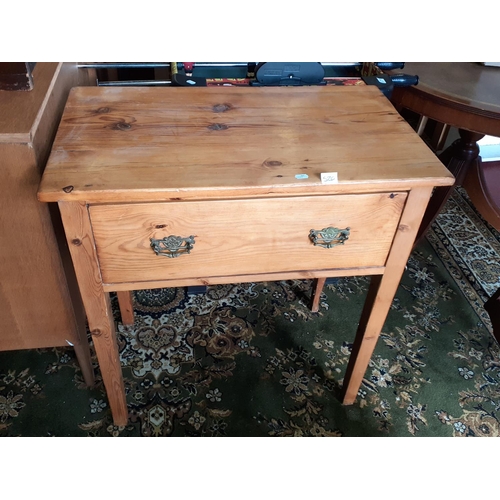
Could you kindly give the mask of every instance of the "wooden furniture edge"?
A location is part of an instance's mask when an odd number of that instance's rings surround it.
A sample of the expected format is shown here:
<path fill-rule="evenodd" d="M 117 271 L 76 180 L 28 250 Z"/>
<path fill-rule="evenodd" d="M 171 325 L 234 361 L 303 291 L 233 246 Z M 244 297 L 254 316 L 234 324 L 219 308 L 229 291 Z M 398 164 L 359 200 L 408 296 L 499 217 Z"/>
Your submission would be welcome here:
<path fill-rule="evenodd" d="M 178 189 L 149 191 L 143 190 L 114 190 L 106 194 L 106 204 L 133 203 L 149 203 L 179 201 L 203 201 L 231 199 L 244 199 L 250 197 L 254 199 L 267 197 L 271 195 L 283 197 L 316 196 L 321 196 L 343 194 L 361 194 L 377 192 L 402 191 L 408 191 L 408 184 L 417 187 L 427 187 L 450 186 L 454 185 L 454 178 L 450 172 L 450 176 L 433 178 L 406 179 L 399 182 L 370 181 L 362 182 L 340 182 L 335 185 L 323 185 L 320 181 L 303 185 L 294 185 L 290 184 L 282 186 L 277 185 L 246 188 L 219 188 L 182 190 Z M 103 197 L 101 191 L 75 191 L 72 186 L 64 186 L 67 192 L 45 190 L 43 181 L 37 195 L 40 202 L 84 202 L 90 204 L 102 204 Z"/>
<path fill-rule="evenodd" d="M 115 425 L 126 425 L 128 418 L 128 412 L 115 328 L 109 295 L 103 290 L 101 277 L 88 209 L 84 203 L 76 203 L 60 202 L 59 206 L 66 233 L 66 237 L 72 258 L 75 263 L 75 270 L 81 292 L 90 330 L 93 340 Z"/>
<path fill-rule="evenodd" d="M 114 292 L 158 288 L 219 285 L 224 284 L 252 282 L 279 281 L 293 279 L 307 279 L 335 277 L 343 277 L 384 274 L 384 267 L 371 267 L 369 268 L 357 268 L 334 270 L 330 269 L 314 271 L 302 271 L 275 273 L 244 275 L 218 276 L 210 277 L 152 281 L 138 282 L 114 283 L 103 283 L 103 290 L 110 292 Z"/>
<path fill-rule="evenodd" d="M 426 93 L 424 90 L 416 88 L 396 88 L 391 98 L 391 100 L 398 109 L 406 108 L 433 120 L 442 123 L 443 115 L 446 114 L 447 118 L 446 124 L 453 127 L 471 131 L 500 136 L 500 119 L 499 115 L 492 112 L 479 110 L 463 104 L 455 103 L 451 102 L 443 97 L 439 97 Z M 462 126 L 467 122 L 471 124 L 467 127 Z"/>
<path fill-rule="evenodd" d="M 384 275 L 373 277 L 362 313 L 343 383 L 343 404 L 349 405 L 354 403 L 382 329 L 384 325 L 412 249 L 418 229 L 432 192 L 432 188 L 415 188 L 410 191 L 387 261 Z"/>

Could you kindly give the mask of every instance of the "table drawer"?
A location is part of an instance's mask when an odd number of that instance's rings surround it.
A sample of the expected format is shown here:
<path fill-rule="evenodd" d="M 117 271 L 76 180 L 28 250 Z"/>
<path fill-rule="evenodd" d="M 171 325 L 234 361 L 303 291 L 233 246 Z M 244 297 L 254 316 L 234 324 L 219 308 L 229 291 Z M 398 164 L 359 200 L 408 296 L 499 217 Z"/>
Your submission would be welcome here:
<path fill-rule="evenodd" d="M 406 192 L 241 200 L 227 200 L 114 205 L 94 205 L 89 208 L 99 261 L 104 283 L 118 283 L 267 273 L 303 270 L 337 269 L 359 267 L 384 266 L 406 198 Z M 171 236 L 180 237 L 178 250 L 172 250 L 176 243 Z M 339 233 L 329 244 L 329 238 L 340 229 Z M 325 232 L 321 230 L 335 228 Z"/>

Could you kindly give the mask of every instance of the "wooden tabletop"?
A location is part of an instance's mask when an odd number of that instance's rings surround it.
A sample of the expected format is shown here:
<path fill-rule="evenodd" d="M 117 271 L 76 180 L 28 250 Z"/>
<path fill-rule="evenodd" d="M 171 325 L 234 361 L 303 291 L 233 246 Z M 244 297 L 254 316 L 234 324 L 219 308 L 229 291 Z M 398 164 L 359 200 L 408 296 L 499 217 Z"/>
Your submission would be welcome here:
<path fill-rule="evenodd" d="M 451 175 L 376 87 L 367 86 L 317 86 L 280 88 L 260 87 L 158 88 L 78 87 L 71 92 L 39 191 L 40 201 L 72 201 L 103 202 L 208 199 L 219 197 L 265 196 L 271 193 L 287 195 L 317 194 L 373 190 L 377 186 L 388 190 L 405 189 L 409 186 L 449 185 L 454 182 Z M 327 172 L 338 172 L 338 184 L 322 185 L 321 174 Z"/>
<path fill-rule="evenodd" d="M 442 123 L 461 129 L 487 135 L 500 136 L 500 68 L 485 66 L 479 63 L 464 62 L 446 63 L 409 63 L 405 65 L 405 73 L 419 75 L 419 85 L 410 87 L 396 87 L 390 100 L 398 107 L 410 109 L 417 113 Z"/>
<path fill-rule="evenodd" d="M 409 63 L 405 64 L 404 72 L 408 74 L 414 74 L 419 76 L 419 84 L 413 89 L 453 102 L 458 106 L 467 107 L 486 114 L 496 114 L 500 120 L 500 67 L 485 66 L 479 63 L 469 62 L 428 62 L 426 63 Z"/>

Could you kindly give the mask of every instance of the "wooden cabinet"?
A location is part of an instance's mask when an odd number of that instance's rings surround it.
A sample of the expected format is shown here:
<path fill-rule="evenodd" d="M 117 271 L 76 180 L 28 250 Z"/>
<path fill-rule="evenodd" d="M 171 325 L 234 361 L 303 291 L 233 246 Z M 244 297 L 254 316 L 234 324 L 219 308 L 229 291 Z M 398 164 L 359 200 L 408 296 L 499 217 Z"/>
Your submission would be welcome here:
<path fill-rule="evenodd" d="M 0 90 L 0 350 L 10 350 L 74 345 L 86 383 L 93 384 L 93 376 L 85 327 L 85 318 L 58 212 L 37 201 L 37 189 L 70 88 L 81 83 L 75 63 L 37 63 L 32 74 L 33 88 L 29 91 L 14 91 Z"/>

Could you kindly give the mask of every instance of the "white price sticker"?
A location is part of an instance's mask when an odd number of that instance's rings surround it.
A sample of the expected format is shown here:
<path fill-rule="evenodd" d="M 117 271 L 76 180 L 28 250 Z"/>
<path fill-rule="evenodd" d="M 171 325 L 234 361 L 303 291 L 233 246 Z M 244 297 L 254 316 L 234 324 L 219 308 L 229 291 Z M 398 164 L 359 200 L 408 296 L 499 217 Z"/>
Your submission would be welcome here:
<path fill-rule="evenodd" d="M 338 182 L 338 173 L 336 172 L 332 172 L 328 173 L 321 173 L 321 180 L 322 184 L 337 184 Z"/>

